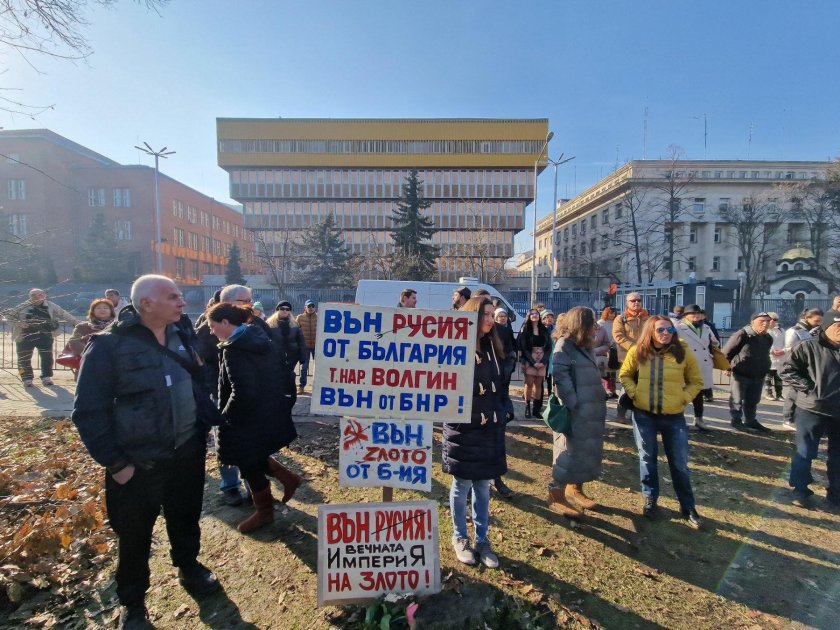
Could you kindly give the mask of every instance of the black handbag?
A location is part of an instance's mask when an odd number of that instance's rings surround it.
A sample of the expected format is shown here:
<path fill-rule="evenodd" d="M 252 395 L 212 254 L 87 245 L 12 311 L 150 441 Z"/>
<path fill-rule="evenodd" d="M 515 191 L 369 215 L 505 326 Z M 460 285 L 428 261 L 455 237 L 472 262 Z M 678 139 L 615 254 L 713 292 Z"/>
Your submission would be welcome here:
<path fill-rule="evenodd" d="M 611 370 L 617 370 L 620 368 L 621 364 L 618 358 L 617 346 L 611 345 L 609 348 L 607 367 Z"/>

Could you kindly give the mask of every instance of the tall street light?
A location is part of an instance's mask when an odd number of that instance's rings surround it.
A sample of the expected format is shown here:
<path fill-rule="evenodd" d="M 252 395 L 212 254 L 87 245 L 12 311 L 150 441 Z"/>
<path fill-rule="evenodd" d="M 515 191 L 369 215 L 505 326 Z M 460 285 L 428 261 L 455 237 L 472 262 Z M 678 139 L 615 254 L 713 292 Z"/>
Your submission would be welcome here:
<path fill-rule="evenodd" d="M 143 142 L 143 147 L 135 145 L 135 148 L 155 158 L 155 217 L 156 239 L 156 271 L 159 275 L 163 273 L 163 264 L 161 246 L 161 225 L 160 206 L 159 183 L 159 158 L 165 158 L 177 152 L 173 151 L 168 151 L 166 146 L 156 152 L 147 142 Z"/>
<path fill-rule="evenodd" d="M 549 290 L 554 291 L 554 278 L 556 259 L 556 230 L 557 208 L 558 167 L 576 158 L 574 156 L 569 158 L 563 159 L 564 153 L 561 154 L 557 160 L 552 160 L 547 156 L 547 161 L 554 166 L 554 201 L 550 253 L 549 257 L 550 271 L 550 277 Z"/>
<path fill-rule="evenodd" d="M 543 155 L 546 151 L 549 143 L 553 137 L 553 132 L 549 132 L 546 137 L 543 145 L 534 163 L 534 198 L 533 202 L 534 206 L 533 213 L 534 218 L 533 233 L 533 247 L 532 260 L 531 283 L 531 301 L 532 305 L 536 302 L 537 286 L 536 266 L 537 260 L 537 211 L 538 189 L 537 183 L 539 162 Z"/>

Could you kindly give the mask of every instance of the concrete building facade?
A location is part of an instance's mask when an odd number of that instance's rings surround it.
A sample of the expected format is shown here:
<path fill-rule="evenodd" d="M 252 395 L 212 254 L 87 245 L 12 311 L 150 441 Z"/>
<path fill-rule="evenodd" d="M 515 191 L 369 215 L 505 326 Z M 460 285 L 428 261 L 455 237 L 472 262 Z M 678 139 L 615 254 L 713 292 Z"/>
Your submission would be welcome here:
<path fill-rule="evenodd" d="M 107 228 L 113 231 L 121 261 L 120 269 L 114 269 L 114 279 L 129 279 L 155 271 L 156 241 L 154 169 L 147 166 L 121 164 L 48 130 L 0 130 L 0 225 L 19 246 L 34 248 L 45 256 L 43 264 L 52 266 L 58 280 L 73 277 L 80 257 L 79 245 L 88 233 L 94 216 L 103 215 Z M 184 285 L 199 285 L 203 275 L 223 273 L 231 246 L 236 242 L 242 252 L 243 273 L 255 273 L 258 267 L 252 234 L 244 229 L 241 213 L 161 173 L 159 179 L 160 197 L 162 272 Z"/>
<path fill-rule="evenodd" d="M 230 173 L 231 196 L 244 206 L 245 227 L 258 232 L 258 241 L 279 266 L 291 271 L 301 258 L 294 248 L 304 229 L 332 214 L 357 262 L 360 277 L 383 277 L 382 260 L 392 252 L 391 215 L 410 169 L 417 169 L 423 184 L 423 195 L 432 205 L 425 212 L 438 230 L 431 242 L 439 247 L 438 280 L 454 280 L 467 274 L 492 283 L 504 282 L 504 262 L 513 255 L 513 236 L 523 228 L 525 207 L 533 198 L 533 169 L 548 132 L 548 120 L 462 120 L 234 119 L 217 119 L 218 164 Z"/>
<path fill-rule="evenodd" d="M 638 285 L 665 280 L 688 282 L 708 278 L 743 281 L 747 273 L 755 274 L 754 295 L 773 295 L 777 261 L 790 249 L 809 242 L 810 232 L 806 217 L 795 208 L 797 191 L 824 178 L 829 163 L 780 161 L 638 160 L 629 162 L 576 197 L 557 206 L 554 246 L 554 277 L 561 287 L 604 289 L 612 282 Z M 728 211 L 750 206 L 760 209 L 761 258 L 756 264 L 745 260 L 739 243 L 739 228 Z M 551 214 L 538 221 L 536 262 L 541 287 L 547 288 L 550 274 L 553 218 Z M 827 252 L 814 268 L 828 269 L 837 251 Z"/>

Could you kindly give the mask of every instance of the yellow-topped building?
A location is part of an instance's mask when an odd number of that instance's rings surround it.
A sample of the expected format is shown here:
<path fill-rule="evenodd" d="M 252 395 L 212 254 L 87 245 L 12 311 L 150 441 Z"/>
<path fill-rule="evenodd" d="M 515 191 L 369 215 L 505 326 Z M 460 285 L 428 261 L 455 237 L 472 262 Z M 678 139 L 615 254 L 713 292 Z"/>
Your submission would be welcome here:
<path fill-rule="evenodd" d="M 424 196 L 432 205 L 424 212 L 436 223 L 433 243 L 439 247 L 438 279 L 454 280 L 463 275 L 478 276 L 482 281 L 500 283 L 504 278 L 503 263 L 513 255 L 513 236 L 524 227 L 524 208 L 533 200 L 533 167 L 548 134 L 548 119 L 222 119 L 217 119 L 218 164 L 230 173 L 231 196 L 244 206 L 246 227 L 257 231 L 273 259 L 287 270 L 300 263 L 293 246 L 304 229 L 333 213 L 347 245 L 360 259 L 360 276 L 377 277 L 384 273 L 382 261 L 391 251 L 391 215 L 410 169 L 418 169 Z"/>

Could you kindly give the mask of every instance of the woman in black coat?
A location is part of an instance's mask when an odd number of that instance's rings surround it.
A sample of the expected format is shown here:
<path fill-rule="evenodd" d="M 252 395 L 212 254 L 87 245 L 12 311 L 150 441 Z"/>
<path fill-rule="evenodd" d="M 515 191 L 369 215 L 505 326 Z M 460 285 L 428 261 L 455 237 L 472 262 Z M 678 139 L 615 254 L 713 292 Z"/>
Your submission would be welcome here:
<path fill-rule="evenodd" d="M 219 389 L 219 405 L 224 420 L 219 429 L 218 455 L 222 464 L 238 466 L 241 474 L 250 486 L 256 511 L 238 526 L 239 531 L 247 533 L 273 521 L 274 511 L 270 485 L 266 475 L 274 476 L 285 486 L 284 502 L 288 500 L 300 483 L 300 477 L 283 467 L 271 455 L 292 442 L 297 436 L 291 416 L 291 406 L 276 381 L 278 365 L 282 363 L 274 345 L 261 327 L 245 323 L 252 317 L 251 307 L 222 303 L 211 308 L 207 314 L 210 330 L 220 340 Z"/>
<path fill-rule="evenodd" d="M 487 537 L 488 526 L 490 481 L 507 473 L 505 449 L 505 411 L 502 395 L 504 350 L 495 328 L 492 303 L 484 296 L 470 298 L 459 311 L 479 312 L 475 360 L 475 374 L 473 388 L 471 419 L 469 423 L 443 424 L 443 471 L 453 475 L 450 493 L 450 505 L 453 522 L 453 546 L 459 561 L 473 565 L 476 553 L 487 568 L 497 568 L 498 560 Z M 475 547 L 471 546 L 467 532 L 466 520 L 467 500 L 472 490 L 472 511 L 475 530 Z"/>
<path fill-rule="evenodd" d="M 529 310 L 528 318 L 524 323 L 517 339 L 525 382 L 523 395 L 525 400 L 525 418 L 536 417 L 540 415 L 543 398 L 543 385 L 548 365 L 552 347 L 551 335 L 541 320 L 539 311 L 533 308 Z"/>

